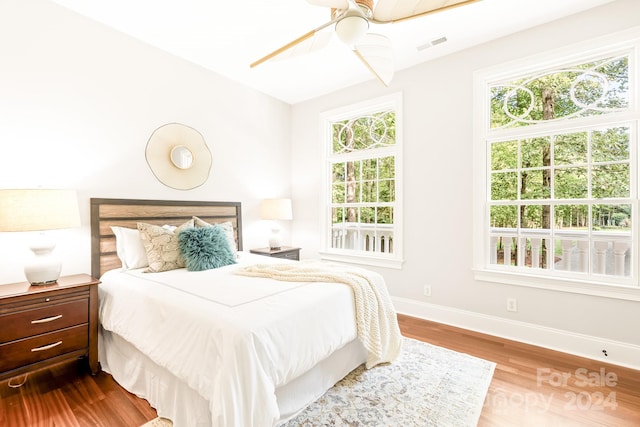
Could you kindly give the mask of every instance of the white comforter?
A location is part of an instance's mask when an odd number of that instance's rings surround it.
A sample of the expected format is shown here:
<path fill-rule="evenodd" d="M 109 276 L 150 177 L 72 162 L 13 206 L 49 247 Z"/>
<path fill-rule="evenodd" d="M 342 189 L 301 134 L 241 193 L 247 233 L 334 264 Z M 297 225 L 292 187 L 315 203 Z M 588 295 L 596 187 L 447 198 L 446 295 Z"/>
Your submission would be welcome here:
<path fill-rule="evenodd" d="M 265 278 L 259 279 L 233 274 L 233 270 L 248 263 L 284 262 L 276 259 L 241 253 L 239 264 L 201 272 L 192 272 L 182 269 L 159 273 L 144 273 L 140 270 L 126 271 L 115 270 L 104 274 L 100 288 L 100 318 L 103 328 L 118 334 L 190 386 L 210 402 L 213 426 L 273 426 L 279 419 L 275 389 L 300 375 L 356 337 L 353 291 L 347 286 L 335 283 L 283 282 Z"/>

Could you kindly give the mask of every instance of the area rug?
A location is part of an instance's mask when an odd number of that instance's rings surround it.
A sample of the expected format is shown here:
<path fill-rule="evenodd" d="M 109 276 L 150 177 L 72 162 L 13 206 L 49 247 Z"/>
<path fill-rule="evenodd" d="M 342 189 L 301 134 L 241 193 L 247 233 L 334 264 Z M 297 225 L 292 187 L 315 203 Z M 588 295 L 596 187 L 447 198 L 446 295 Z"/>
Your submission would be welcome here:
<path fill-rule="evenodd" d="M 493 375 L 495 363 L 404 337 L 402 353 L 396 361 L 367 370 L 362 367 L 357 368 L 294 418 L 280 427 L 318 427 L 322 426 L 343 427 L 359 427 L 406 426 L 427 427 L 431 426 L 468 427 L 477 425 L 487 391 Z M 170 421 L 166 424 L 149 424 L 166 420 L 158 419 L 144 425 L 158 427 L 171 426 Z"/>

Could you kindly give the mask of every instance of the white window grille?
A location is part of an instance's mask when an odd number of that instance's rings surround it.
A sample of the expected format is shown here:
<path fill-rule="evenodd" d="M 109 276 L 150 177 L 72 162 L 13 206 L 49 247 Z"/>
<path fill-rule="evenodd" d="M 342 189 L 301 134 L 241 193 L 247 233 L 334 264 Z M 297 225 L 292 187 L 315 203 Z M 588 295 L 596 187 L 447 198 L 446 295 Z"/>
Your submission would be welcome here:
<path fill-rule="evenodd" d="M 601 286 L 638 288 L 638 189 L 637 180 L 638 158 L 638 79 L 637 62 L 639 35 L 636 31 L 591 44 L 589 49 L 578 46 L 476 73 L 476 160 L 477 164 L 475 204 L 476 216 L 474 226 L 480 233 L 475 242 L 475 261 L 476 277 L 503 282 L 591 292 Z"/>
<path fill-rule="evenodd" d="M 401 177 L 402 165 L 401 124 L 401 95 L 394 95 L 327 112 L 322 115 L 322 124 L 326 148 L 324 201 L 327 208 L 324 218 L 324 242 L 322 254 L 324 258 L 389 267 L 400 267 L 402 260 L 402 248 Z"/>

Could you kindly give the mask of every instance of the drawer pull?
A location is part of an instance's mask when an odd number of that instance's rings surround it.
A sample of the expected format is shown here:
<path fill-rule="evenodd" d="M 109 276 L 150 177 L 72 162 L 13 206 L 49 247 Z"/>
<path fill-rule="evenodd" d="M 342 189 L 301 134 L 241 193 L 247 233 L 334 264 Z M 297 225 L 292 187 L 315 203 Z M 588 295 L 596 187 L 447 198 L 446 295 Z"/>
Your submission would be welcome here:
<path fill-rule="evenodd" d="M 63 343 L 61 342 L 63 341 L 58 341 L 58 342 L 40 347 L 31 349 L 31 352 L 35 352 L 47 350 L 55 347 Z"/>
<path fill-rule="evenodd" d="M 58 319 L 62 318 L 62 315 L 56 315 L 58 316 L 54 316 L 50 317 L 31 321 L 31 324 L 38 324 L 50 322 Z"/>

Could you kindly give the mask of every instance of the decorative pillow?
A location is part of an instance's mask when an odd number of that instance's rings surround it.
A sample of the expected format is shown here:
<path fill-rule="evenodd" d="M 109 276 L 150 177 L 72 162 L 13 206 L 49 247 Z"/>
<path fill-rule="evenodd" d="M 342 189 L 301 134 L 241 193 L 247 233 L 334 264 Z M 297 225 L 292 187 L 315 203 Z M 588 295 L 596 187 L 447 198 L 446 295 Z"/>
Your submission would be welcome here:
<path fill-rule="evenodd" d="M 224 229 L 215 224 L 214 226 L 189 228 L 182 230 L 179 234 L 179 242 L 180 250 L 184 257 L 186 262 L 186 266 L 189 271 L 201 271 L 220 267 L 236 263 L 235 259 L 235 255 L 231 249 Z"/>
<path fill-rule="evenodd" d="M 147 254 L 141 238 L 139 230 L 122 227 L 112 226 L 111 229 L 113 230 L 116 240 L 116 248 L 117 254 L 122 263 L 122 268 L 127 269 L 134 269 L 146 267 L 148 266 Z"/>
<path fill-rule="evenodd" d="M 235 238 L 234 228 L 232 223 L 227 221 L 227 222 L 220 223 L 214 225 L 221 227 L 224 231 L 227 239 L 229 243 L 229 246 L 235 256 L 237 256 L 237 248 Z M 210 224 L 198 217 L 194 216 L 193 219 L 196 227 L 208 227 L 214 224 Z"/>
<path fill-rule="evenodd" d="M 191 219 L 173 230 L 163 227 L 145 223 L 138 223 L 137 225 L 141 239 L 145 248 L 149 266 L 144 272 L 161 272 L 185 267 L 185 261 L 180 252 L 178 238 L 179 233 L 183 230 L 194 227 L 194 221 Z"/>

